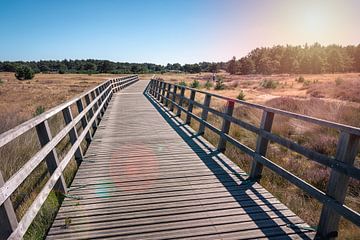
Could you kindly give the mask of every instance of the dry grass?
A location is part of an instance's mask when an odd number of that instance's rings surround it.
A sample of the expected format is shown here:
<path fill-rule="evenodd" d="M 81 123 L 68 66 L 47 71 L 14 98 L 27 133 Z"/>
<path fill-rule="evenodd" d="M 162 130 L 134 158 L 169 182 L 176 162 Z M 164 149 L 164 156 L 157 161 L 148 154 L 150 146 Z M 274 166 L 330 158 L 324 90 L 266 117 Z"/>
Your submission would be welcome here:
<path fill-rule="evenodd" d="M 114 75 L 106 74 L 92 75 L 70 74 L 37 74 L 34 79 L 27 81 L 20 81 L 15 78 L 13 73 L 0 73 L 1 82 L 0 87 L 0 133 L 4 132 L 25 121 L 33 117 L 37 112 L 36 108 L 44 108 L 45 111 L 70 99 L 90 88 L 95 86 L 107 79 L 115 77 Z M 33 129 L 0 148 L 0 169 L 5 179 L 9 179 L 15 173 L 40 149 L 40 145 L 35 130 Z M 12 201 L 18 220 L 23 216 L 47 180 L 49 176 L 45 162 L 42 162 L 27 178 L 11 196 Z M 49 196 L 46 202 L 25 236 L 25 239 L 39 239 L 43 238 L 52 221 L 56 213 L 62 198 L 61 194 L 53 192 Z M 53 137 L 66 125 L 60 112 L 48 120 Z M 64 176 L 67 184 L 69 187 L 77 168 L 76 161 L 72 159 L 64 172 Z M 65 137 L 55 148 L 60 161 L 70 148 L 69 138 Z M 78 114 L 77 110 L 73 106 L 72 111 L 74 117 Z M 87 147 L 84 141 L 81 146 L 86 150 Z M 83 131 L 78 125 L 78 132 Z"/>
<path fill-rule="evenodd" d="M 340 95 L 334 95 L 333 88 L 341 89 L 345 93 L 348 89 L 350 93 L 359 92 L 360 88 L 358 74 L 326 75 L 312 75 L 304 76 L 304 82 L 295 82 L 295 77 L 281 76 L 273 76 L 269 78 L 280 83 L 275 89 L 262 88 L 260 84 L 264 77 L 260 76 L 251 76 L 247 79 L 243 76 L 231 76 L 223 75 L 227 89 L 218 91 L 210 90 L 218 94 L 234 98 L 242 89 L 246 95 L 246 100 L 285 110 L 354 126 L 360 127 L 360 108 L 355 95 L 347 99 Z M 337 131 L 301 121 L 279 116 L 275 116 L 272 132 L 313 150 L 334 157 L 339 134 Z M 286 180 L 265 168 L 261 184 L 292 210 L 312 226 L 317 226 L 322 206 L 319 202 Z M 275 143 L 270 143 L 267 155 L 269 159 L 323 191 L 325 190 L 331 170 L 314 162 Z M 233 115 L 240 119 L 253 125 L 259 126 L 261 115 L 260 111 L 242 106 L 236 105 Z M 244 170 L 249 173 L 252 159 L 228 143 L 226 154 Z M 256 135 L 237 126 L 231 125 L 230 135 L 251 148 L 255 150 Z M 360 192 L 360 181 L 351 180 L 346 199 L 346 205 L 359 212 L 360 208 L 359 196 Z M 360 234 L 360 228 L 343 219 L 340 226 L 340 239 L 356 239 Z M 180 75 L 179 80 L 174 80 L 175 76 L 159 76 L 172 82 L 184 81 L 188 84 L 194 80 L 194 75 Z M 219 137 L 207 128 L 204 135 L 213 145 L 217 145 Z M 212 99 L 211 106 L 221 111 L 224 111 L 225 101 Z M 222 123 L 219 117 L 209 114 L 208 121 L 219 129 Z M 311 97 L 312 89 L 318 86 L 325 95 L 321 98 Z M 209 75 L 202 74 L 195 76 L 201 84 L 205 84 Z M 199 125 L 194 119 L 191 123 L 192 128 L 197 129 Z M 197 116 L 201 116 L 201 109 L 195 108 L 194 112 Z M 360 153 L 356 161 L 355 165 L 360 168 Z M 196 101 L 203 102 L 203 96 L 196 96 Z M 189 98 L 189 90 L 184 94 Z M 234 78 L 245 78 L 241 80 L 234 80 Z M 342 81 L 334 81 L 340 77 Z M 325 87 L 329 85 L 329 92 Z M 185 120 L 185 113 L 181 118 Z M 235 85 L 234 81 L 238 81 Z"/>

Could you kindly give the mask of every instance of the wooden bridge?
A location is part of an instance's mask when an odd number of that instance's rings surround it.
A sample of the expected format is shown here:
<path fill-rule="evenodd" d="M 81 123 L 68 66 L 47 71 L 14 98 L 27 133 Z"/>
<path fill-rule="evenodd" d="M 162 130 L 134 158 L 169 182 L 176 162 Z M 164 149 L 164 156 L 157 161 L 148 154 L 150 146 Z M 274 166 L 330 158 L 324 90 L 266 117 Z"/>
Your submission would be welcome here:
<path fill-rule="evenodd" d="M 359 169 L 352 166 L 358 152 L 360 129 L 222 97 L 217 95 L 155 80 L 139 82 L 136 75 L 107 81 L 86 93 L 35 118 L 0 136 L 0 148 L 30 129 L 36 128 L 42 146 L 41 150 L 7 181 L 0 181 L 1 227 L 2 238 L 19 239 L 24 235 L 52 189 L 66 193 L 66 197 L 48 233 L 47 239 L 90 239 L 94 238 L 117 239 L 258 239 L 264 238 L 285 239 L 293 238 L 297 239 L 330 238 L 336 236 L 341 215 L 360 226 L 360 214 L 343 204 L 350 177 L 360 180 Z M 341 130 L 336 159 L 322 155 L 271 133 L 271 127 L 274 114 L 280 114 Z M 324 204 L 317 233 L 255 181 L 260 179 L 263 166 L 282 176 Z M 332 169 L 327 192 L 322 192 L 274 163 L 265 157 L 268 140 L 276 142 Z M 44 158 L 47 164 L 51 177 L 20 221 L 16 217 L 9 197 Z M 223 154 L 228 141 L 255 159 L 249 176 Z M 255 127 L 231 116 L 236 103 L 260 109 L 264 112 L 260 127 Z M 257 148 L 253 150 L 242 144 L 229 135 L 230 124 L 236 124 L 258 134 Z M 79 169 L 69 189 L 64 182 L 62 172 L 73 156 L 78 160 Z M 47 119 L 61 111 L 67 124 L 56 136 L 51 136 Z M 72 145 L 68 153 L 60 160 L 53 148 L 68 134 Z M 221 136 L 217 146 L 212 145 L 202 137 L 205 127 Z M 222 129 L 218 129 L 206 121 L 209 112 L 223 117 Z M 209 106 L 212 98 L 221 98 L 227 101 L 225 112 L 221 112 Z M 91 143 L 85 155 L 80 144 L 84 138 Z M 199 121 L 200 127 L 197 132 L 189 127 L 190 120 Z M 194 105 L 203 108 L 201 118 L 192 113 Z M 195 94 L 205 94 L 205 99 L 202 104 L 195 101 Z M 74 118 L 70 107 L 75 104 L 79 114 Z M 75 126 L 79 122 L 84 130 L 79 133 Z M 182 114 L 186 114 L 185 123 L 178 117 Z M 187 98 L 185 91 L 191 92 Z"/>

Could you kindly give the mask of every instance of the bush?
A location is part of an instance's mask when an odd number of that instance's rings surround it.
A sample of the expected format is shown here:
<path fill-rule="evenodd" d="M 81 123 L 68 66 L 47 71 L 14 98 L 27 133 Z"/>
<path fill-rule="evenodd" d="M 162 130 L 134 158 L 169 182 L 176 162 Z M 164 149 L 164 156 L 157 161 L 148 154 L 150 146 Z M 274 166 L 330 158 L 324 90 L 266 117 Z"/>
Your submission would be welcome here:
<path fill-rule="evenodd" d="M 302 76 L 300 76 L 300 77 L 295 79 L 295 81 L 300 82 L 298 83 L 303 83 L 305 80 L 306 79 Z"/>
<path fill-rule="evenodd" d="M 3 84 L 4 82 L 1 78 L 0 80 L 0 84 Z"/>
<path fill-rule="evenodd" d="M 261 87 L 269 89 L 274 89 L 278 86 L 278 82 L 271 79 L 264 79 L 260 84 Z"/>
<path fill-rule="evenodd" d="M 16 68 L 15 77 L 19 80 L 28 80 L 33 78 L 35 74 L 34 73 L 34 72 L 30 67 L 26 66 L 21 66 Z"/>
<path fill-rule="evenodd" d="M 178 85 L 183 86 L 185 86 L 186 88 L 187 85 L 185 81 L 182 81 L 178 83 Z"/>
<path fill-rule="evenodd" d="M 207 81 L 204 85 L 204 87 L 208 90 L 210 90 L 213 86 L 213 84 L 209 81 Z"/>
<path fill-rule="evenodd" d="M 223 79 L 221 78 L 219 78 L 218 81 L 217 81 L 214 89 L 217 90 L 222 90 L 226 87 L 225 86 L 223 82 Z"/>
<path fill-rule="evenodd" d="M 243 90 L 241 90 L 237 97 L 238 101 L 239 100 L 245 101 L 245 92 L 244 94 Z"/>
<path fill-rule="evenodd" d="M 193 80 L 193 81 L 190 85 L 191 88 L 199 88 L 200 86 L 200 84 L 198 80 Z"/>
<path fill-rule="evenodd" d="M 35 111 L 33 115 L 34 117 L 39 115 L 45 112 L 45 107 L 43 106 L 38 106 Z"/>

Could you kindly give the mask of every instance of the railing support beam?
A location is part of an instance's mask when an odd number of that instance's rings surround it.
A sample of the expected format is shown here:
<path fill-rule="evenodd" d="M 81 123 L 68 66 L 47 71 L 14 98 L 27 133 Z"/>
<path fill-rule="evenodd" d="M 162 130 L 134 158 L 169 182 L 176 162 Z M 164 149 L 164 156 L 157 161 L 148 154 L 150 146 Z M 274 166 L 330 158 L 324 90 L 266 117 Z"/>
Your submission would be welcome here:
<path fill-rule="evenodd" d="M 39 140 L 42 147 L 44 146 L 52 140 L 52 137 L 49 125 L 47 120 L 45 120 L 45 121 L 36 126 L 36 129 Z M 52 175 L 60 163 L 55 147 L 45 158 L 49 173 Z M 66 183 L 62 173 L 61 175 L 54 187 L 54 189 L 65 194 L 67 193 Z"/>
<path fill-rule="evenodd" d="M 228 100 L 227 103 L 226 107 L 225 114 L 229 116 L 232 116 L 234 108 L 234 101 L 232 100 Z M 228 120 L 224 118 L 223 121 L 221 131 L 224 134 L 228 134 L 230 129 L 230 124 L 232 123 Z M 219 141 L 218 146 L 218 150 L 221 152 L 225 152 L 226 148 L 226 140 L 221 135 Z"/>
<path fill-rule="evenodd" d="M 358 136 L 343 132 L 341 132 L 337 147 L 336 158 L 337 160 L 345 163 L 351 166 L 353 165 L 359 148 L 360 137 Z M 340 215 L 333 209 L 325 203 L 323 206 L 318 228 L 317 236 L 325 239 L 329 239 L 336 238 L 338 234 L 339 223 L 340 219 Z M 345 199 L 348 186 L 349 182 L 349 176 L 339 172 L 332 169 L 327 187 L 326 194 L 341 204 L 343 204 Z"/>
<path fill-rule="evenodd" d="M 7 239 L 10 235 L 16 228 L 18 226 L 18 222 L 16 216 L 16 215 L 11 201 L 9 197 L 3 204 L 4 205 L 0 205 L 0 239 Z M 1 170 L 0 173 L 0 187 L 2 187 L 3 186 L 5 182 L 2 175 Z"/>
<path fill-rule="evenodd" d="M 206 94 L 204 101 L 203 106 L 208 108 L 210 106 L 211 96 L 210 94 Z M 206 123 L 208 115 L 208 110 L 204 108 L 203 108 L 201 116 L 201 119 L 205 121 Z M 200 125 L 198 133 L 199 135 L 203 135 L 205 131 L 205 125 L 204 123 L 200 123 Z"/>
<path fill-rule="evenodd" d="M 266 111 L 264 111 L 262 117 L 260 125 L 260 129 L 263 130 L 270 132 L 271 130 L 274 117 L 274 113 Z M 255 160 L 253 158 L 250 173 L 250 179 L 254 181 L 260 181 L 263 168 L 263 165 Z M 256 148 L 256 153 L 257 153 L 263 156 L 266 156 L 267 149 L 269 140 L 265 138 L 258 134 Z"/>

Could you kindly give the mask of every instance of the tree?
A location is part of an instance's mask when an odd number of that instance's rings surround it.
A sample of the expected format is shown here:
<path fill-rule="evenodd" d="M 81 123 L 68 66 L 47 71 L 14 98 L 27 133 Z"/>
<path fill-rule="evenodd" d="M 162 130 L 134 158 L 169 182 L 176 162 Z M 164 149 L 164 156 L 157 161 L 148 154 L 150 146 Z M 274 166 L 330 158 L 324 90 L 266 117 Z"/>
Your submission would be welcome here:
<path fill-rule="evenodd" d="M 25 80 L 32 79 L 34 76 L 35 75 L 33 71 L 30 67 L 24 65 L 22 66 L 17 67 L 15 74 L 15 77 L 19 80 Z"/>
<path fill-rule="evenodd" d="M 255 71 L 255 65 L 254 63 L 250 58 L 246 57 L 244 58 L 243 58 L 239 60 L 240 70 L 241 74 L 245 74 L 243 75 L 249 74 L 253 74 Z"/>
<path fill-rule="evenodd" d="M 280 65 L 279 61 L 275 60 L 272 60 L 272 59 L 268 57 L 263 57 L 259 62 L 259 64 L 258 69 L 260 73 L 265 74 L 272 74 L 278 72 Z"/>
<path fill-rule="evenodd" d="M 333 73 L 340 71 L 341 71 L 342 67 L 342 62 L 343 64 L 342 57 L 340 54 L 338 49 L 332 49 L 329 54 L 328 58 L 329 70 Z"/>
<path fill-rule="evenodd" d="M 237 67 L 236 58 L 235 56 L 231 59 L 233 60 L 230 60 L 228 65 L 227 70 L 230 74 L 235 74 L 237 71 Z"/>

